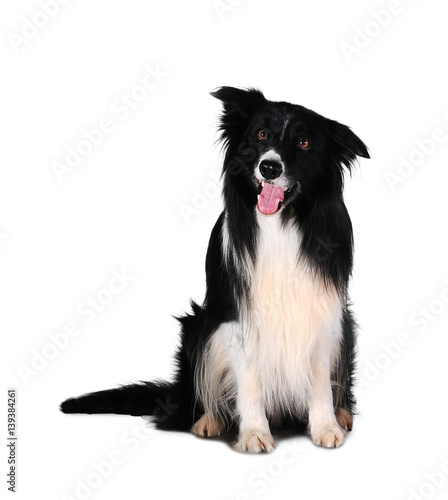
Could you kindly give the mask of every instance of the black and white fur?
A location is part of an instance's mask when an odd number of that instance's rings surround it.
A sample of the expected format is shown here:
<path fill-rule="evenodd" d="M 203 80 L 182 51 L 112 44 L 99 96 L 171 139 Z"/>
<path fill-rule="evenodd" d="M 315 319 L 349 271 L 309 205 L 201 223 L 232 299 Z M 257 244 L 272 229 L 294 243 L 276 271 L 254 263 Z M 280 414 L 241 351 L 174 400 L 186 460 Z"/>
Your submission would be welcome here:
<path fill-rule="evenodd" d="M 151 416 L 158 428 L 191 431 L 204 437 L 217 435 L 232 427 L 238 428 L 237 450 L 252 452 L 270 452 L 275 446 L 270 429 L 297 422 L 307 423 L 313 443 L 327 447 L 337 447 L 343 443 L 346 431 L 351 429 L 355 405 L 352 389 L 355 351 L 355 325 L 349 310 L 347 287 L 352 268 L 352 227 L 342 196 L 344 169 L 349 169 L 357 156 L 369 157 L 366 146 L 349 128 L 301 106 L 269 101 L 258 90 L 223 87 L 211 94 L 223 102 L 224 109 L 220 127 L 225 156 L 223 167 L 224 209 L 211 234 L 206 262 L 207 291 L 203 306 L 192 303 L 192 312 L 181 318 L 181 344 L 176 354 L 177 368 L 173 382 L 146 382 L 89 394 L 65 401 L 60 408 L 67 413 L 114 413 Z M 263 189 L 271 190 L 276 186 L 282 188 L 283 197 L 272 215 L 262 213 L 257 197 Z"/>

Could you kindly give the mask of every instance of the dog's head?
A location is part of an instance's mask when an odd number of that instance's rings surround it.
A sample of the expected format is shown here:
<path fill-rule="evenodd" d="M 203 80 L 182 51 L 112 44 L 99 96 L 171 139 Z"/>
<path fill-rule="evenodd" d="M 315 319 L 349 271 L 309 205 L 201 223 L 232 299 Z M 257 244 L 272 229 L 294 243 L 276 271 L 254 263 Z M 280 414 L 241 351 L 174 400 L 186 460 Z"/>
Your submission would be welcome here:
<path fill-rule="evenodd" d="M 221 138 L 226 149 L 224 172 L 226 186 L 232 186 L 232 190 L 237 189 L 248 205 L 267 215 L 274 214 L 286 206 L 300 200 L 312 202 L 316 198 L 342 192 L 344 168 L 349 169 L 357 156 L 369 158 L 366 146 L 347 126 L 326 118 L 302 106 L 281 102 L 268 101 L 259 90 L 251 89 L 246 90 L 229 87 L 222 87 L 211 94 L 223 102 L 224 110 L 221 120 Z"/>

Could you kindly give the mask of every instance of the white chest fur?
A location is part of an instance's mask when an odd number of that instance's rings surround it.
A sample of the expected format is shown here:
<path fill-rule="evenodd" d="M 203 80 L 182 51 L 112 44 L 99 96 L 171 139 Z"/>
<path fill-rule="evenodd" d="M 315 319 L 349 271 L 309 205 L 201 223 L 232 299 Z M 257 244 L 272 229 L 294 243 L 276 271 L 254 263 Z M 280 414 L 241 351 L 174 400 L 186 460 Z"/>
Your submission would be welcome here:
<path fill-rule="evenodd" d="M 328 359 L 328 367 L 337 357 L 339 352 L 341 313 L 340 301 L 335 289 L 326 286 L 308 267 L 300 255 L 301 236 L 299 230 L 291 225 L 282 226 L 279 215 L 267 216 L 257 213 L 259 231 L 255 266 L 248 260 L 238 263 L 250 284 L 250 292 L 247 302 L 240 305 L 240 319 L 236 322 L 222 324 L 212 336 L 202 364 L 197 368 L 196 375 L 197 394 L 207 412 L 214 413 L 228 410 L 228 402 L 236 398 L 244 379 L 245 392 L 262 395 L 260 402 L 269 418 L 288 412 L 294 415 L 300 415 L 307 409 L 312 383 L 314 379 L 315 359 Z M 224 252 L 227 258 L 234 258 L 225 226 L 223 233 Z"/>
<path fill-rule="evenodd" d="M 340 337 L 340 327 L 341 309 L 339 298 L 335 290 L 327 287 L 307 266 L 300 254 L 301 235 L 297 228 L 290 224 L 283 226 L 279 215 L 267 216 L 257 213 L 259 228 L 259 236 L 255 268 L 252 270 L 250 302 L 241 317 L 240 326 L 242 328 L 244 349 L 247 362 L 254 370 L 262 389 L 267 413 L 273 416 L 286 408 L 295 413 L 301 413 L 306 406 L 313 376 L 313 359 L 318 351 L 327 350 L 330 358 L 337 354 Z"/>

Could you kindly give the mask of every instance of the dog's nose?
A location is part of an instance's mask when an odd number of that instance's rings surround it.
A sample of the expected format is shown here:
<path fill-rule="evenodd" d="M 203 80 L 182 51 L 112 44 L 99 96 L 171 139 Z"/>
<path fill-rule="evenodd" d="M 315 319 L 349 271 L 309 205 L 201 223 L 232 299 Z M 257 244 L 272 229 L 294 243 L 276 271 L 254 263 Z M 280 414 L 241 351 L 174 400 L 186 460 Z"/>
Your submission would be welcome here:
<path fill-rule="evenodd" d="M 270 180 L 274 179 L 278 177 L 282 174 L 283 169 L 281 164 L 275 161 L 269 160 L 264 160 L 260 163 L 259 170 L 262 175 L 266 180 Z"/>

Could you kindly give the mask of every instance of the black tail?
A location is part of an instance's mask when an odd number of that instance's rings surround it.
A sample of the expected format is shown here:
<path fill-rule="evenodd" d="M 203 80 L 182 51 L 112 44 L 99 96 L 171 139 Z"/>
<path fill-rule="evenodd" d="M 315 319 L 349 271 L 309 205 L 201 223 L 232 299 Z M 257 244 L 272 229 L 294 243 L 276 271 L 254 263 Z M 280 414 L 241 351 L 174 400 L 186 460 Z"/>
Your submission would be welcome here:
<path fill-rule="evenodd" d="M 177 383 L 161 382 L 144 382 L 128 385 L 113 389 L 90 393 L 78 397 L 65 400 L 60 406 L 61 412 L 72 414 L 80 413 L 87 414 L 120 414 L 136 416 L 151 416 L 158 429 L 186 431 L 190 429 L 197 417 L 195 409 L 192 405 L 191 394 Z"/>
<path fill-rule="evenodd" d="M 172 385 L 166 382 L 155 383 L 151 382 L 143 382 L 139 384 L 133 384 L 113 389 L 90 393 L 81 396 L 76 398 L 70 398 L 63 402 L 60 407 L 61 411 L 65 413 L 109 414 L 121 414 L 139 416 L 152 415 L 162 410 Z"/>

